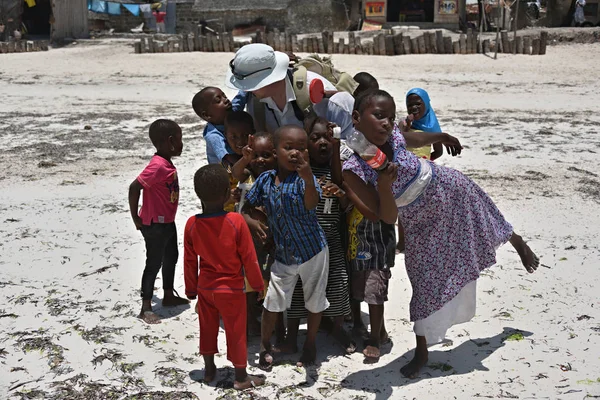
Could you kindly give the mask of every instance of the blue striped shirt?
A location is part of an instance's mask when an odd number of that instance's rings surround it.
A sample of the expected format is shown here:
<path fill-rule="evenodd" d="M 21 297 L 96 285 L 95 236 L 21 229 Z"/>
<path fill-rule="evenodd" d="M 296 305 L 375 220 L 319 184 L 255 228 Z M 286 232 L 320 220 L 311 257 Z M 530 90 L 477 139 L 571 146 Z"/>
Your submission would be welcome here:
<path fill-rule="evenodd" d="M 255 207 L 264 206 L 269 222 L 269 228 L 272 232 L 276 247 L 275 258 L 278 261 L 287 265 L 300 264 L 307 262 L 325 248 L 327 242 L 323 231 L 319 224 L 315 210 L 306 210 L 304 203 L 305 183 L 301 177 L 295 172 L 289 175 L 279 186 L 275 184 L 276 170 L 263 172 L 253 185 L 250 191 L 246 195 L 246 200 Z M 322 191 L 315 178 L 313 177 L 320 198 Z"/>

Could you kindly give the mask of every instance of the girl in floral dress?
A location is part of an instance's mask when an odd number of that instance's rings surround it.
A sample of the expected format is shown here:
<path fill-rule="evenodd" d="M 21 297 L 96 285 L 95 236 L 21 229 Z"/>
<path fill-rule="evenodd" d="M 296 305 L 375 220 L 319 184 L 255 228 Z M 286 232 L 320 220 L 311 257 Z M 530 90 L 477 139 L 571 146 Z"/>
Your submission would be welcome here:
<path fill-rule="evenodd" d="M 432 163 L 409 152 L 406 147 L 420 147 L 439 142 L 453 155 L 460 154 L 462 147 L 457 139 L 445 133 L 426 133 L 402 132 L 394 122 L 396 110 L 393 98 L 386 91 L 374 91 L 357 98 L 353 113 L 354 127 L 381 150 L 391 162 L 380 174 L 356 154 L 343 164 L 344 179 L 349 188 L 374 212 L 386 223 L 393 223 L 398 215 L 405 230 L 405 265 L 413 290 L 410 306 L 410 318 L 414 323 L 417 346 L 413 360 L 401 369 L 403 375 L 414 379 L 428 360 L 427 345 L 441 342 L 450 326 L 471 320 L 475 313 L 476 281 L 481 271 L 495 264 L 497 247 L 509 241 L 517 252 L 526 270 L 531 273 L 538 269 L 539 259 L 505 219 L 486 193 L 470 179 L 458 171 Z"/>

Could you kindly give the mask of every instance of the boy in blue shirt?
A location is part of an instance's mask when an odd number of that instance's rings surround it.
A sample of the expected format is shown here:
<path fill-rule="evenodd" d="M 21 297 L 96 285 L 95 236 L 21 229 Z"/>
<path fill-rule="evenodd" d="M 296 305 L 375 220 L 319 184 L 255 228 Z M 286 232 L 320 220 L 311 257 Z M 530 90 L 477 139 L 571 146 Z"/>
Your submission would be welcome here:
<path fill-rule="evenodd" d="M 247 99 L 247 93 L 241 91 L 234 97 L 233 102 L 229 100 L 222 90 L 216 87 L 206 87 L 195 95 L 192 101 L 192 106 L 196 114 L 201 118 L 208 122 L 203 132 L 203 136 L 206 142 L 206 152 L 209 164 L 222 164 L 226 166 L 235 164 L 238 158 L 233 150 L 228 144 L 225 135 L 225 129 L 224 124 L 226 115 L 232 111 L 243 111 L 246 105 Z"/>
<path fill-rule="evenodd" d="M 257 207 L 264 207 L 275 244 L 275 260 L 271 268 L 271 277 L 264 303 L 261 332 L 261 348 L 259 365 L 264 368 L 270 368 L 273 362 L 272 350 L 270 341 L 278 314 L 290 307 L 294 289 L 299 277 L 302 279 L 305 304 L 308 314 L 308 332 L 302 355 L 297 365 L 302 366 L 314 363 L 316 356 L 316 337 L 323 311 L 329 307 L 326 292 L 329 268 L 329 252 L 324 232 L 318 222 L 315 210 L 320 200 L 322 192 L 308 162 L 308 138 L 306 132 L 300 127 L 289 125 L 277 129 L 273 136 L 277 169 L 262 173 L 247 194 L 243 211 L 249 219 Z M 258 224 L 252 224 L 256 235 L 264 241 L 266 237 L 265 232 Z"/>

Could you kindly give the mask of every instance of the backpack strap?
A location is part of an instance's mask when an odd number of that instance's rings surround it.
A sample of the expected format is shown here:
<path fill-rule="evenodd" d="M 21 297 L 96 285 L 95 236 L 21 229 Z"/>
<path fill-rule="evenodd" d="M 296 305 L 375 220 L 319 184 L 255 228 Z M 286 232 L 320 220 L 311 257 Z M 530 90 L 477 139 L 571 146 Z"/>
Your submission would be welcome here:
<path fill-rule="evenodd" d="M 252 104 L 253 113 L 254 121 L 254 125 L 256 132 L 267 132 L 266 121 L 266 117 L 265 113 L 266 111 L 266 107 L 264 103 L 260 102 L 258 98 L 252 94 L 250 94 L 250 101 Z"/>

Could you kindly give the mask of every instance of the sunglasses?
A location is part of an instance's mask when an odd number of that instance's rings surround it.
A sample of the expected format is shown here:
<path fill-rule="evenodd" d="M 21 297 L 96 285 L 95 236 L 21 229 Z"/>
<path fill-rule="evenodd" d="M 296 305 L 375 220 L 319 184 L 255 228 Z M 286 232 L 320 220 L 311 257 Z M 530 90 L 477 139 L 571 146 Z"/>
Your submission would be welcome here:
<path fill-rule="evenodd" d="M 257 70 L 247 74 L 241 74 L 236 72 L 235 69 L 234 63 L 234 59 L 232 59 L 229 64 L 232 73 L 234 77 L 238 80 L 242 80 L 250 76 L 264 71 L 271 70 L 274 68 L 272 67 L 268 67 Z"/>

